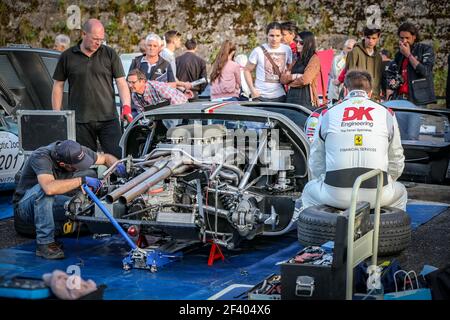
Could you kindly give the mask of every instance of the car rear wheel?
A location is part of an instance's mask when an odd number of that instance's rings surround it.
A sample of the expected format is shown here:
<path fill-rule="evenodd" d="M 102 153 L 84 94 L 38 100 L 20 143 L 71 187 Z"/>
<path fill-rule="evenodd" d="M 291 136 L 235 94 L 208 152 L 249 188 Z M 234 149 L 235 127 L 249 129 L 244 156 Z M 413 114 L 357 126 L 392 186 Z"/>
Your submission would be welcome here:
<path fill-rule="evenodd" d="M 297 222 L 298 238 L 299 242 L 305 246 L 320 245 L 330 240 L 334 241 L 336 228 L 337 214 L 344 211 L 325 205 L 320 205 L 307 208 L 300 214 Z M 411 220 L 408 214 L 402 210 L 390 207 L 381 208 L 379 243 L 378 252 L 380 256 L 384 256 L 397 253 L 405 249 L 409 244 L 411 237 Z M 370 214 L 370 228 L 373 228 L 374 218 L 374 213 Z"/>

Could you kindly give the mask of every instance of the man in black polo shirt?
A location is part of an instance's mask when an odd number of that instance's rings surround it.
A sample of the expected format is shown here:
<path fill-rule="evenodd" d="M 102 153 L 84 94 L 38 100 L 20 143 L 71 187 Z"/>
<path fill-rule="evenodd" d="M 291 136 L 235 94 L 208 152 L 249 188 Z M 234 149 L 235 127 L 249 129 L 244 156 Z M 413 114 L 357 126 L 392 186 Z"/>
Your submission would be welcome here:
<path fill-rule="evenodd" d="M 13 197 L 15 221 L 25 226 L 34 227 L 36 231 L 36 240 L 37 244 L 36 255 L 48 259 L 59 259 L 64 258 L 64 253 L 55 241 L 55 232 L 62 230 L 62 224 L 66 220 L 65 216 L 64 203 L 71 198 L 65 194 L 85 184 L 95 191 L 100 188 L 101 182 L 96 178 L 87 176 L 89 167 L 94 164 L 112 166 L 118 159 L 110 154 L 96 153 L 72 140 L 64 140 L 55 142 L 34 151 L 25 164 L 18 184 Z M 126 176 L 126 167 L 120 162 L 115 169 L 116 175 L 123 177 Z"/>
<path fill-rule="evenodd" d="M 130 99 L 130 93 L 125 78 L 125 74 L 120 59 L 113 49 L 102 44 L 104 40 L 104 28 L 100 21 L 95 19 L 89 19 L 82 27 L 82 41 L 75 46 L 70 48 L 61 54 L 53 76 L 54 82 L 52 97 L 53 110 L 61 111 L 64 86 L 64 81 L 68 79 L 69 87 L 69 103 L 68 108 L 76 111 L 76 136 L 79 143 L 95 151 L 97 150 L 97 136 L 103 152 L 112 154 L 117 157 L 121 157 L 119 142 L 121 135 L 120 125 L 115 105 L 115 96 L 113 84 L 115 78 L 123 108 L 122 117 L 126 118 L 131 114 Z"/>

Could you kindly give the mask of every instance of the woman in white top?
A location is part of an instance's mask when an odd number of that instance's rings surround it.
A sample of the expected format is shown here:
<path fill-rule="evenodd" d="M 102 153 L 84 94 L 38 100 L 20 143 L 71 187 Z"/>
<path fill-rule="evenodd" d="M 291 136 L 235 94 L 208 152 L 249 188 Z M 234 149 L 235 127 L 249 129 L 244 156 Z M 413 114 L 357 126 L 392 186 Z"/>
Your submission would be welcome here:
<path fill-rule="evenodd" d="M 234 61 L 240 65 L 241 85 L 240 101 L 241 100 L 249 100 L 249 99 L 251 95 L 251 91 L 245 79 L 244 70 L 246 65 L 248 61 L 248 59 L 247 55 L 243 54 L 238 54 L 234 59 Z"/>
<path fill-rule="evenodd" d="M 211 86 L 211 101 L 237 101 L 239 97 L 241 84 L 240 69 L 239 64 L 233 61 L 234 56 L 236 52 L 236 45 L 227 39 L 222 45 L 220 50 L 213 64 L 213 69 L 210 76 Z"/>

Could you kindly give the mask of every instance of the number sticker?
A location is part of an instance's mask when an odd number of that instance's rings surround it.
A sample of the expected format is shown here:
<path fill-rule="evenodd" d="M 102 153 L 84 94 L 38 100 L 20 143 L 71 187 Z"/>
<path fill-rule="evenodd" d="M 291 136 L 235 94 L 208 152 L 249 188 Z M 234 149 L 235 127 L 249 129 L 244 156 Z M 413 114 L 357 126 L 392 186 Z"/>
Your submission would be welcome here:
<path fill-rule="evenodd" d="M 13 184 L 15 175 L 21 168 L 24 162 L 24 158 L 23 154 L 19 154 L 19 140 L 17 136 L 9 132 L 0 132 L 0 189 L 4 189 L 5 186 Z"/>

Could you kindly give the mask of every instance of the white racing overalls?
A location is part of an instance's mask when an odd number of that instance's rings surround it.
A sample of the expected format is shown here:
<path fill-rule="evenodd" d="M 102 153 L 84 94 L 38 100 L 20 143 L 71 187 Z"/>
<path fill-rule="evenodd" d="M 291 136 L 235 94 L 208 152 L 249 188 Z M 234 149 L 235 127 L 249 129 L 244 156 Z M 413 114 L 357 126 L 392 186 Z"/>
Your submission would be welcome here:
<path fill-rule="evenodd" d="M 307 183 L 304 189 L 302 197 L 302 204 L 303 208 L 315 205 L 324 204 L 346 210 L 350 205 L 352 187 L 357 177 L 373 169 L 382 169 L 384 176 L 384 183 L 380 206 L 391 206 L 406 210 L 407 194 L 405 187 L 400 183 L 396 181 L 402 173 L 404 166 L 404 156 L 397 121 L 393 112 L 385 107 L 370 100 L 364 91 L 355 90 L 350 92 L 343 102 L 321 114 L 310 150 L 309 164 L 312 180 Z M 358 201 L 368 201 L 374 207 L 376 194 L 377 178 L 375 177 L 362 183 L 358 196 Z"/>

